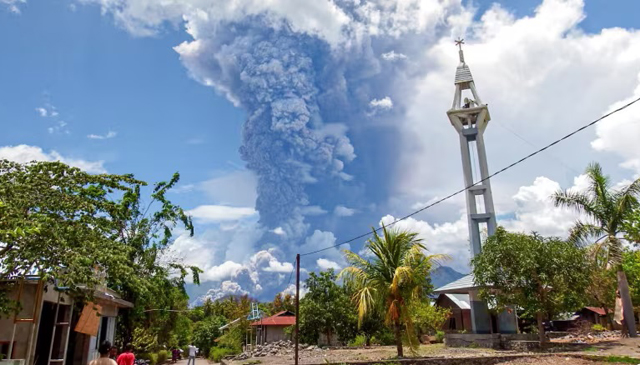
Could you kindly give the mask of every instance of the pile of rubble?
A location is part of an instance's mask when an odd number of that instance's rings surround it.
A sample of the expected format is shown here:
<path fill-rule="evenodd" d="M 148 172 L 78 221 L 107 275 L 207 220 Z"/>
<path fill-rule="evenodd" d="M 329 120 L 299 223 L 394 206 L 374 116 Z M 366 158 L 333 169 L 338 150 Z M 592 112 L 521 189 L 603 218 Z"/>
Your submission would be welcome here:
<path fill-rule="evenodd" d="M 553 342 L 574 343 L 595 343 L 603 341 L 613 340 L 621 338 L 621 331 L 593 331 L 595 332 L 583 333 L 571 333 L 564 336 L 553 339 Z"/>
<path fill-rule="evenodd" d="M 245 360 L 252 357 L 277 356 L 293 355 L 295 350 L 293 342 L 286 340 L 280 340 L 282 341 L 273 342 L 268 344 L 255 346 L 253 349 L 246 351 L 234 358 L 236 360 Z M 325 351 L 321 348 L 313 345 L 299 344 L 299 352 L 318 352 Z"/>

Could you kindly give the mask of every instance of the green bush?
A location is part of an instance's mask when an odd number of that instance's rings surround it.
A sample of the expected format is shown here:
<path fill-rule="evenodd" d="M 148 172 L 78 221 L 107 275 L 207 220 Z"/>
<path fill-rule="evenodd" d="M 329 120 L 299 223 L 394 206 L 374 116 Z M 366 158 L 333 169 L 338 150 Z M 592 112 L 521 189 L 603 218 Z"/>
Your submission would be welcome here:
<path fill-rule="evenodd" d="M 209 356 L 208 359 L 214 362 L 220 362 L 225 356 L 230 355 L 236 354 L 237 352 L 231 349 L 223 347 L 212 347 L 209 352 Z"/>
<path fill-rule="evenodd" d="M 235 354 L 242 352 L 242 347 L 244 340 L 245 332 L 245 327 L 237 326 L 233 326 L 230 330 L 218 338 L 218 345 L 221 347 L 233 350 Z"/>
<path fill-rule="evenodd" d="M 375 336 L 376 337 L 372 337 L 371 342 L 372 344 L 381 345 L 394 345 L 395 343 L 395 338 L 393 333 L 389 330 L 385 328 L 385 329 L 378 332 Z"/>
<path fill-rule="evenodd" d="M 442 343 L 444 340 L 445 333 L 442 331 L 436 331 L 435 338 L 436 343 Z"/>
<path fill-rule="evenodd" d="M 594 324 L 591 329 L 594 331 L 604 331 L 605 329 L 605 327 L 600 324 Z"/>
<path fill-rule="evenodd" d="M 366 337 L 363 335 L 357 335 L 353 340 L 349 342 L 349 346 L 354 346 L 358 347 L 366 345 Z"/>
<path fill-rule="evenodd" d="M 170 356 L 169 355 L 169 351 L 165 350 L 162 350 L 158 352 L 157 357 L 157 363 L 160 364 L 161 364 L 168 360 Z"/>
<path fill-rule="evenodd" d="M 136 356 L 136 358 L 137 358 L 145 360 L 149 360 L 149 365 L 157 365 L 158 363 L 158 354 L 152 353 L 141 353 Z"/>

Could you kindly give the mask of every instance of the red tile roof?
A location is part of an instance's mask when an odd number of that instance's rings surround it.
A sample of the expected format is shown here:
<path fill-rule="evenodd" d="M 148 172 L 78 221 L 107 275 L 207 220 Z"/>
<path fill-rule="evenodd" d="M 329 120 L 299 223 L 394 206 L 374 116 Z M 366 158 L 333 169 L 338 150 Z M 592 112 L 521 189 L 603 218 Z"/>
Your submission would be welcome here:
<path fill-rule="evenodd" d="M 264 318 L 260 320 L 256 321 L 251 324 L 253 326 L 290 326 L 295 324 L 296 317 L 290 312 L 286 311 L 282 311 L 272 316 Z"/>
<path fill-rule="evenodd" d="M 587 309 L 601 316 L 605 316 L 606 314 L 605 310 L 604 308 L 592 307 L 584 307 Z"/>

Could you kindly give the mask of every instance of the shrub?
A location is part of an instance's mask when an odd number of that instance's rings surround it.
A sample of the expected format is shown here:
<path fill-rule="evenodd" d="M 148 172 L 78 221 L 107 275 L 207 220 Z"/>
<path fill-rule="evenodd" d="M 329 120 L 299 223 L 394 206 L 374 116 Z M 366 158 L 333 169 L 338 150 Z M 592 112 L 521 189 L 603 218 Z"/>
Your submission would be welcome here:
<path fill-rule="evenodd" d="M 162 364 L 163 363 L 169 359 L 169 351 L 165 350 L 162 350 L 158 352 L 157 357 L 157 362 L 158 364 Z"/>
<path fill-rule="evenodd" d="M 158 363 L 158 354 L 152 353 L 141 353 L 136 356 L 136 358 L 137 358 L 145 360 L 149 360 L 149 365 L 157 365 Z"/>
<path fill-rule="evenodd" d="M 436 331 L 435 338 L 435 342 L 438 343 L 442 343 L 444 340 L 445 333 L 442 331 Z"/>
<path fill-rule="evenodd" d="M 366 344 L 366 337 L 363 335 L 357 335 L 353 340 L 349 342 L 349 346 L 354 346 L 358 347 L 363 346 Z"/>
<path fill-rule="evenodd" d="M 605 327 L 600 324 L 594 324 L 591 329 L 594 331 L 604 331 L 605 329 Z"/>
<path fill-rule="evenodd" d="M 218 338 L 218 345 L 221 347 L 233 350 L 235 354 L 242 352 L 242 347 L 245 335 L 244 330 L 245 327 L 243 327 L 236 325 L 224 334 Z"/>
<path fill-rule="evenodd" d="M 391 331 L 386 328 L 385 328 L 377 333 L 376 333 L 375 337 L 372 337 L 371 342 L 372 344 L 381 345 L 394 345 L 395 343 L 395 339 L 394 335 Z"/>
<path fill-rule="evenodd" d="M 209 352 L 209 356 L 208 359 L 214 362 L 220 362 L 225 356 L 230 355 L 237 353 L 237 352 L 231 349 L 223 347 L 212 347 Z"/>

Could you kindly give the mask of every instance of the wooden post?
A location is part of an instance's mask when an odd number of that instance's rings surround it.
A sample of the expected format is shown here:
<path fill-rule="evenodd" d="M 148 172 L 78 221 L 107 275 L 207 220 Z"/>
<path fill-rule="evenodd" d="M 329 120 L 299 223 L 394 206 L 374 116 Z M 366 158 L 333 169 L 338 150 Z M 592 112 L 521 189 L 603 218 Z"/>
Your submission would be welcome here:
<path fill-rule="evenodd" d="M 298 365 L 299 361 L 299 319 L 300 315 L 299 306 L 299 298 L 300 276 L 300 254 L 297 254 L 296 259 L 296 301 L 295 305 L 296 309 L 295 332 L 295 365 Z"/>

